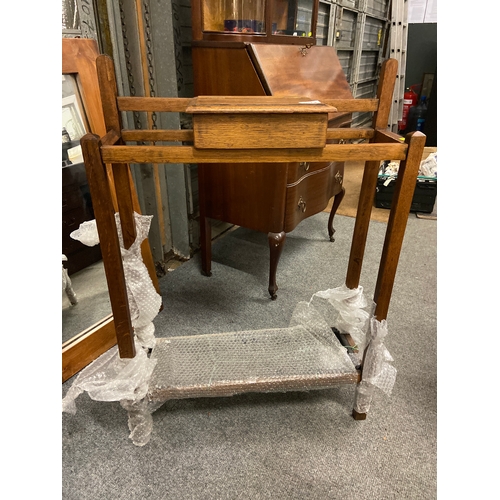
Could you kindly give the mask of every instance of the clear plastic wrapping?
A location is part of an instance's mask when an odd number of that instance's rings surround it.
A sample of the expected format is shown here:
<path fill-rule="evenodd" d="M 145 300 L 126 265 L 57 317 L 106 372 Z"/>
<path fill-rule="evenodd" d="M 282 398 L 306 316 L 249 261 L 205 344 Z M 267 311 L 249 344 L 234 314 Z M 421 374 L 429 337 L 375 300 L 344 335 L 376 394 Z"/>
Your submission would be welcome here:
<path fill-rule="evenodd" d="M 283 392 L 291 390 L 305 391 L 332 387 L 338 384 L 356 383 L 359 376 L 356 366 L 360 358 L 353 359 L 334 333 L 334 328 L 341 333 L 349 333 L 361 347 L 369 342 L 363 372 L 363 381 L 357 385 L 355 406 L 358 412 L 367 412 L 375 386 L 390 394 L 397 371 L 387 363 L 393 360 L 382 343 L 387 331 L 386 322 L 369 321 L 374 306 L 365 299 L 362 287 L 352 290 L 344 286 L 318 292 L 307 302 L 299 302 L 295 308 L 288 327 L 204 335 L 159 338 L 150 356 L 140 347 L 134 359 L 119 359 L 116 347 L 103 355 L 81 372 L 63 401 L 63 411 L 76 412 L 75 398 L 85 390 L 92 399 L 103 401 L 120 401 L 122 407 L 128 411 L 130 436 L 134 445 L 143 446 L 149 441 L 153 426 L 152 413 L 170 399 L 229 396 L 246 392 Z"/>
<path fill-rule="evenodd" d="M 146 351 L 136 341 L 136 356 L 132 358 L 120 358 L 117 346 L 113 347 L 90 364 L 79 373 L 63 400 L 63 411 L 74 414 L 76 413 L 75 399 L 86 390 L 92 400 L 101 401 L 140 400 L 146 396 L 149 386 L 149 382 L 154 368 L 156 364 L 156 360 L 149 358 Z"/>
<path fill-rule="evenodd" d="M 162 402 L 172 399 L 229 396 L 246 392 L 285 392 L 291 390 L 304 391 L 330 387 L 339 383 L 354 383 L 357 379 L 357 373 L 351 360 L 335 336 L 328 342 L 312 333 L 310 328 L 299 325 L 294 327 L 236 332 L 188 337 L 173 337 L 169 339 L 158 339 L 157 347 L 153 350 L 152 357 L 159 360 L 151 381 L 148 396 L 151 401 Z"/>
<path fill-rule="evenodd" d="M 339 287 L 318 292 L 311 297 L 311 304 L 316 308 L 326 321 L 329 327 L 334 327 L 342 333 L 346 333 L 350 334 L 356 343 L 359 352 L 364 351 L 366 335 L 369 324 L 369 320 L 372 314 L 375 306 L 373 302 L 369 303 L 364 294 L 362 285 L 354 289 L 349 289 L 345 284 Z"/>
<path fill-rule="evenodd" d="M 136 239 L 129 249 L 125 249 L 123 241 L 122 230 L 118 212 L 115 216 L 122 258 L 132 324 L 136 336 L 141 346 L 145 348 L 153 348 L 155 344 L 154 326 L 152 322 L 160 310 L 162 298 L 156 291 L 142 258 L 141 251 L 141 244 L 147 238 L 153 216 L 147 216 L 134 213 L 136 233 Z M 99 243 L 99 239 L 96 220 L 83 222 L 77 230 L 73 231 L 70 236 L 88 246 L 93 246 Z"/>
<path fill-rule="evenodd" d="M 75 399 L 86 390 L 91 399 L 98 401 L 119 401 L 129 414 L 130 437 L 137 446 L 147 444 L 152 428 L 151 410 L 145 410 L 147 403 L 145 399 L 156 360 L 148 357 L 147 351 L 155 346 L 156 341 L 153 320 L 160 310 L 162 298 L 156 291 L 147 269 L 142 260 L 141 245 L 148 235 L 152 217 L 134 213 L 136 233 L 136 239 L 129 249 L 124 248 L 122 232 L 119 214 L 115 214 L 122 259 L 132 325 L 134 329 L 136 356 L 130 359 L 120 359 L 117 346 L 106 352 L 80 372 L 63 400 L 63 411 L 74 414 L 76 410 Z M 88 246 L 93 246 L 99 243 L 96 220 L 83 222 L 77 230 L 71 233 L 71 237 Z"/>
<path fill-rule="evenodd" d="M 367 413 L 370 407 L 372 397 L 375 387 L 379 388 L 390 397 L 395 382 L 397 371 L 390 363 L 394 360 L 383 343 L 388 332 L 386 320 L 378 321 L 372 316 L 370 323 L 370 337 L 363 366 L 363 377 L 356 390 L 355 402 L 354 409 L 359 413 Z"/>

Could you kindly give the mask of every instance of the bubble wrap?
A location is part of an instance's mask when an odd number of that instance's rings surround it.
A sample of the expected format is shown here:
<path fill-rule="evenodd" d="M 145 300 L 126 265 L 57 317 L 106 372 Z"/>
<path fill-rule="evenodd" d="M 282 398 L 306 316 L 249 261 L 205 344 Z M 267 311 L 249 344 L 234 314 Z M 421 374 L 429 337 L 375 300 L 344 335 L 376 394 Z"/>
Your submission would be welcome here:
<path fill-rule="evenodd" d="M 366 353 L 365 360 L 363 366 L 363 377 L 361 382 L 357 385 L 356 392 L 354 409 L 359 413 L 367 413 L 370 406 L 372 397 L 375 387 L 380 389 L 390 397 L 395 382 L 397 371 L 393 366 L 388 364 L 394 360 L 382 342 L 387 334 L 387 324 L 386 320 L 378 321 L 372 316 L 370 323 L 370 341 Z"/>
<path fill-rule="evenodd" d="M 151 409 L 145 410 L 146 405 L 145 398 L 156 360 L 148 358 L 147 350 L 154 347 L 156 342 L 153 320 L 160 310 L 162 298 L 156 291 L 147 269 L 142 260 L 141 245 L 148 235 L 152 217 L 134 213 L 136 239 L 129 249 L 124 248 L 121 224 L 119 214 L 115 214 L 118 235 L 120 246 L 132 324 L 135 336 L 136 356 L 130 359 L 120 359 L 117 346 L 106 352 L 80 372 L 63 400 L 63 411 L 74 414 L 76 410 L 75 399 L 86 390 L 91 398 L 98 401 L 119 401 L 128 412 L 129 420 L 130 436 L 135 445 L 142 446 L 148 442 L 152 427 Z M 71 233 L 71 237 L 89 246 L 98 244 L 99 240 L 96 222 L 93 220 L 82 223 L 79 229 Z"/>
<path fill-rule="evenodd" d="M 284 392 L 288 390 L 307 390 L 325 388 L 341 383 L 352 383 L 357 381 L 358 375 L 352 362 L 334 335 L 327 342 L 312 333 L 310 328 L 300 325 L 287 328 L 259 330 L 159 339 L 151 357 L 159 362 L 151 380 L 148 397 L 151 402 L 164 402 L 170 399 L 219 396 L 230 396 L 247 392 Z"/>
<path fill-rule="evenodd" d="M 97 225 L 95 219 L 90 221 L 85 221 L 81 223 L 78 229 L 70 233 L 70 237 L 78 241 L 87 246 L 94 246 L 99 244 L 99 238 L 97 229 Z"/>
<path fill-rule="evenodd" d="M 137 356 L 131 360 L 120 360 L 115 350 L 102 356 L 83 371 L 63 401 L 63 410 L 75 412 L 74 398 L 86 389 L 92 399 L 118 401 L 127 412 L 130 437 L 135 445 L 142 446 L 149 441 L 153 426 L 152 413 L 170 399 L 229 396 L 246 392 L 283 392 L 293 390 L 305 391 L 332 387 L 341 384 L 359 382 L 359 372 L 355 369 L 356 364 L 333 332 L 332 327 L 357 337 L 356 342 L 365 343 L 365 325 L 371 325 L 369 344 L 363 372 L 363 379 L 356 388 L 356 408 L 358 412 L 367 412 L 375 385 L 389 394 L 394 383 L 395 371 L 387 362 L 393 360 L 382 343 L 387 331 L 385 322 L 367 321 L 370 316 L 366 309 L 374 307 L 364 299 L 362 286 L 353 291 L 343 286 L 314 294 L 309 302 L 299 302 L 294 310 L 288 327 L 204 335 L 158 338 L 150 357 L 140 348 Z"/>
<path fill-rule="evenodd" d="M 310 302 L 322 316 L 329 327 L 335 327 L 342 333 L 346 333 L 350 334 L 356 343 L 359 352 L 363 352 L 366 342 L 366 335 L 369 325 L 369 320 L 374 311 L 374 306 L 373 302 L 369 303 L 364 294 L 362 285 L 354 289 L 350 289 L 343 284 L 341 287 L 320 291 L 313 295 Z"/>
<path fill-rule="evenodd" d="M 121 406 L 127 410 L 129 419 L 130 437 L 135 445 L 142 446 L 148 442 L 153 426 L 151 414 L 155 407 L 147 408 L 146 397 L 151 377 L 158 360 L 149 358 L 147 352 L 136 340 L 136 356 L 130 359 L 120 358 L 117 346 L 113 347 L 82 370 L 77 376 L 62 402 L 62 411 L 75 415 L 77 409 L 75 401 L 78 396 L 86 391 L 91 399 L 98 401 L 120 401 Z"/>
<path fill-rule="evenodd" d="M 154 334 L 155 328 L 152 322 L 159 312 L 162 301 L 161 296 L 157 293 L 146 267 L 142 260 L 141 247 L 142 242 L 146 239 L 149 232 L 152 216 L 140 215 L 134 212 L 136 232 L 136 239 L 129 249 L 124 248 L 122 232 L 119 214 L 115 214 L 117 225 L 117 230 L 120 244 L 132 324 L 134 328 L 134 332 L 141 345 L 146 348 L 153 348 L 156 340 Z"/>
<path fill-rule="evenodd" d="M 120 245 L 132 324 L 134 332 L 142 347 L 147 348 L 153 348 L 155 344 L 154 326 L 152 322 L 158 313 L 161 306 L 162 298 L 156 291 L 146 267 L 143 262 L 141 252 L 141 244 L 147 237 L 153 216 L 144 216 L 134 212 L 134 216 L 136 232 L 136 239 L 129 249 L 125 250 L 119 213 L 115 214 L 118 236 Z M 78 229 L 72 232 L 70 236 L 88 246 L 92 246 L 99 243 L 96 220 L 83 222 Z"/>

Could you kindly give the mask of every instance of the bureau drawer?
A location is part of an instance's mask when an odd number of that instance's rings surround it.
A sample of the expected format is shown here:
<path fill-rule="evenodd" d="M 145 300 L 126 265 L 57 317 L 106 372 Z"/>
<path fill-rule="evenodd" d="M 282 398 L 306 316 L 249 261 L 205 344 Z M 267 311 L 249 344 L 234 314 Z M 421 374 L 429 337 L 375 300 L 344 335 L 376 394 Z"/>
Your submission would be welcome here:
<path fill-rule="evenodd" d="M 308 173 L 301 177 L 299 181 L 287 186 L 284 231 L 289 232 L 293 230 L 300 221 L 324 210 L 327 206 L 329 201 L 339 190 L 338 188 L 339 184 L 335 176 L 337 171 L 335 163 L 330 165 Z"/>
<path fill-rule="evenodd" d="M 333 175 L 339 185 L 339 192 L 343 182 L 344 172 L 344 162 L 318 163 L 300 162 L 302 163 L 293 163 L 288 165 L 287 178 L 287 188 L 298 183 L 298 182 L 316 172 L 321 171 L 328 167 L 330 167 L 333 171 Z"/>
<path fill-rule="evenodd" d="M 312 162 L 288 163 L 287 178 L 287 185 L 290 184 L 295 183 L 300 180 L 304 176 L 320 170 L 326 167 L 331 164 L 328 162 L 322 162 L 316 163 Z"/>

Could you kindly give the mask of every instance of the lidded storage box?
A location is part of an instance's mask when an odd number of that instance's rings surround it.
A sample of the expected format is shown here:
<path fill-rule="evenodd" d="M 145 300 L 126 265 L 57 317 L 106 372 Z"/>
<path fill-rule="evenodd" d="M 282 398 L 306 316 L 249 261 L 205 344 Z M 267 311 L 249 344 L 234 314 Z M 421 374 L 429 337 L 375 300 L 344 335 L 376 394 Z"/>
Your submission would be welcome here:
<path fill-rule="evenodd" d="M 306 97 L 240 96 L 201 96 L 194 99 L 186 111 L 193 115 L 194 144 L 196 148 L 211 149 L 264 149 L 287 148 L 324 148 L 326 140 L 328 113 L 337 112 L 336 108 Z"/>

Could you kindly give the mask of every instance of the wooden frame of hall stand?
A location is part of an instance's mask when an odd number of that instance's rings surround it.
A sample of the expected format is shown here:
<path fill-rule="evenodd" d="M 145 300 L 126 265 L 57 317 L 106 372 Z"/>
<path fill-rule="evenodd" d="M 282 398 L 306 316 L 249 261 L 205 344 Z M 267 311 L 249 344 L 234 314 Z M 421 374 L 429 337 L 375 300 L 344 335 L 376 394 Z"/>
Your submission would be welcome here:
<path fill-rule="evenodd" d="M 366 161 L 345 284 L 351 289 L 358 288 L 380 161 L 387 159 L 401 160 L 380 263 L 374 297 L 376 318 L 380 321 L 386 319 L 398 262 L 426 136 L 419 132 L 409 133 L 402 144 L 400 136 L 386 131 L 398 63 L 391 58 L 383 63 L 376 99 L 331 100 L 322 103 L 325 109 L 335 108 L 340 112 L 374 111 L 373 127 L 368 129 L 326 129 L 326 138 L 369 139 L 369 143 L 353 144 L 327 144 L 318 148 L 317 137 L 311 139 L 312 147 L 292 148 L 204 149 L 196 147 L 196 133 L 191 130 L 122 130 L 119 111 L 168 112 L 183 112 L 197 105 L 196 99 L 118 97 L 113 62 L 108 56 L 100 56 L 97 61 L 98 74 L 107 132 L 103 138 L 88 133 L 81 141 L 92 198 L 98 200 L 95 210 L 116 330 L 120 358 L 135 357 L 133 335 L 113 206 L 105 166 L 112 163 L 119 209 L 126 248 L 130 246 L 135 236 L 130 177 L 128 173 L 128 163 L 246 163 L 250 160 L 269 163 L 312 161 L 331 161 L 362 160 Z M 194 146 L 124 145 L 128 141 L 194 141 Z M 293 113 L 293 106 L 275 101 L 274 105 L 281 106 L 284 123 Z M 256 384 L 241 385 L 239 392 L 256 391 Z M 330 376 L 327 384 L 354 383 L 343 379 L 335 380 Z M 362 363 L 357 369 L 356 383 L 362 381 Z M 360 420 L 366 418 L 366 414 L 353 411 L 353 418 Z M 214 114 L 223 115 L 224 97 L 221 102 Z M 249 140 L 253 141 L 260 132 L 256 126 Z M 286 386 L 300 391 L 300 384 Z M 265 114 L 265 105 L 261 111 Z"/>

